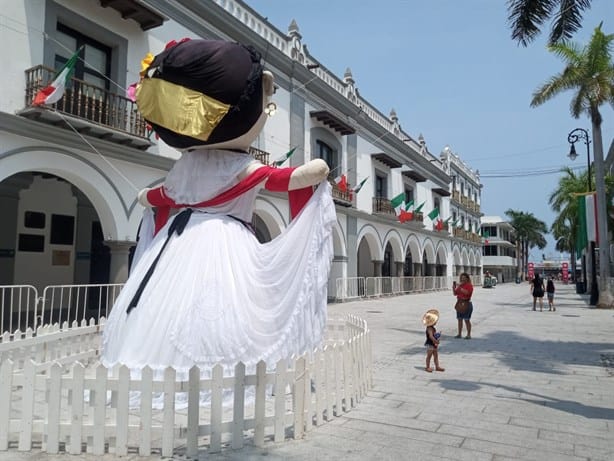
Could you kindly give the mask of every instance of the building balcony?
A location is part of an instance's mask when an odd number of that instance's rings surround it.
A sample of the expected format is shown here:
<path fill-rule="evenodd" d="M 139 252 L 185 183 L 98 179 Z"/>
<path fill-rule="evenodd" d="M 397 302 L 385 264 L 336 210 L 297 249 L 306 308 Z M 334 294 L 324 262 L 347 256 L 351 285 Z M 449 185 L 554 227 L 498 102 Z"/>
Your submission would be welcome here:
<path fill-rule="evenodd" d="M 62 98 L 54 104 L 42 106 L 34 106 L 32 102 L 38 91 L 52 82 L 56 71 L 42 65 L 38 65 L 25 71 L 26 81 L 24 109 L 17 112 L 18 115 L 44 123 L 79 132 L 79 133 L 142 150 L 146 150 L 153 145 L 148 136 L 147 123 L 137 109 L 136 103 L 125 97 L 72 77 Z"/>
<path fill-rule="evenodd" d="M 259 161 L 265 165 L 270 165 L 270 154 L 267 152 L 250 146 L 248 149 L 248 153 L 254 157 L 255 159 Z"/>
<path fill-rule="evenodd" d="M 334 178 L 329 176 L 328 180 L 332 187 L 332 191 L 331 191 L 334 202 L 340 205 L 348 207 L 352 207 L 352 192 L 348 183 L 346 190 L 342 190 L 339 186 L 335 181 Z"/>
<path fill-rule="evenodd" d="M 391 204 L 390 199 L 382 197 L 372 197 L 372 212 L 375 214 L 382 214 L 387 215 L 396 216 L 395 210 L 393 209 Z"/>
<path fill-rule="evenodd" d="M 449 232 L 449 224 L 446 222 L 444 222 L 442 226 L 442 229 L 440 230 L 437 229 L 437 224 L 435 223 L 433 223 L 433 229 L 434 231 L 447 232 L 445 233 Z"/>
<path fill-rule="evenodd" d="M 452 193 L 452 200 L 457 201 L 455 202 L 461 203 L 461 199 L 460 192 L 456 190 L 455 189 Z"/>

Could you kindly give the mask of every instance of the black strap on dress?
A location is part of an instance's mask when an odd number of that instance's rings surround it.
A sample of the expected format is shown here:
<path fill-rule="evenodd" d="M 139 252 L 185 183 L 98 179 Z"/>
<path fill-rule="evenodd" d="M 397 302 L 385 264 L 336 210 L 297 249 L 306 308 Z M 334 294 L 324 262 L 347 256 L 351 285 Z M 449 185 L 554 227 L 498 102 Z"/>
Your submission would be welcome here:
<path fill-rule="evenodd" d="M 170 226 L 168 230 L 168 235 L 160 251 L 146 273 L 130 303 L 126 311 L 128 314 L 137 306 L 141 296 L 148 282 L 151 277 L 164 250 L 173 234 L 175 233 L 179 236 L 182 234 L 188 222 L 193 211 L 190 207 L 177 214 Z"/>

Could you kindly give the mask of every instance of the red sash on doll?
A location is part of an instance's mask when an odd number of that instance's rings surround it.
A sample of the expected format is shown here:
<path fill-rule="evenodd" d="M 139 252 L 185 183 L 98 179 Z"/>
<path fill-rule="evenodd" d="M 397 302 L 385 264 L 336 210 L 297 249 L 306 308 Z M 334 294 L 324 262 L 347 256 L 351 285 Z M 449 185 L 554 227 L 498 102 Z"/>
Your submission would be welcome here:
<path fill-rule="evenodd" d="M 193 204 L 178 204 L 165 194 L 163 186 L 158 187 L 148 191 L 146 196 L 149 203 L 157 209 L 155 221 L 155 234 L 167 223 L 171 208 L 201 208 L 220 205 L 241 195 L 259 184 L 266 179 L 265 189 L 278 192 L 287 191 L 288 193 L 291 216 L 293 218 L 301 211 L 313 193 L 313 187 L 310 186 L 302 189 L 288 191 L 290 177 L 295 168 L 286 168 L 280 169 L 268 166 L 262 166 L 234 186 L 209 200 Z"/>

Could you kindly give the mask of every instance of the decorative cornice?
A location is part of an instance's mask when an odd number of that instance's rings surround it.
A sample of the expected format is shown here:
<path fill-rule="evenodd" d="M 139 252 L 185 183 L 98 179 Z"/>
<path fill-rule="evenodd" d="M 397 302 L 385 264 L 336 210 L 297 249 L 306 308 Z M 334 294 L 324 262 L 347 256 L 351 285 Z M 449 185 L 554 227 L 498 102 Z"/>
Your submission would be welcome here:
<path fill-rule="evenodd" d="M 73 132 L 4 112 L 0 112 L 0 125 L 3 131 L 28 138 L 32 138 L 62 147 L 87 151 L 92 149 Z M 84 136 L 91 145 L 104 156 L 167 171 L 171 168 L 176 160 L 166 157 L 156 155 L 136 149 L 92 137 Z"/>

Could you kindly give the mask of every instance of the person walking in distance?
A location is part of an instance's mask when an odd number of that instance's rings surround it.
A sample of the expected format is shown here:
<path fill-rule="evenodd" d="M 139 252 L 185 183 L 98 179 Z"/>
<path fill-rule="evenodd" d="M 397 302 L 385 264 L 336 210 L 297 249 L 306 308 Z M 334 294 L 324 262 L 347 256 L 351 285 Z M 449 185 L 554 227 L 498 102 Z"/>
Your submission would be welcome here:
<path fill-rule="evenodd" d="M 554 305 L 554 297 L 555 289 L 554 282 L 552 277 L 549 277 L 547 282 L 546 289 L 547 296 L 549 307 L 549 311 L 556 311 L 556 307 Z"/>
<path fill-rule="evenodd" d="M 535 311 L 536 307 L 537 300 L 539 300 L 540 313 L 543 309 L 544 284 L 544 283 L 542 278 L 536 273 L 531 283 L 531 290 L 533 298 L 533 306 L 532 310 Z"/>
<path fill-rule="evenodd" d="M 465 339 L 471 339 L 471 318 L 473 310 L 473 306 L 471 299 L 473 291 L 473 286 L 469 274 L 465 273 L 460 274 L 459 283 L 453 282 L 453 293 L 457 298 L 457 305 L 462 304 L 465 309 L 459 310 L 457 308 L 458 333 L 454 338 L 462 338 L 463 322 L 465 323 L 467 334 Z"/>

